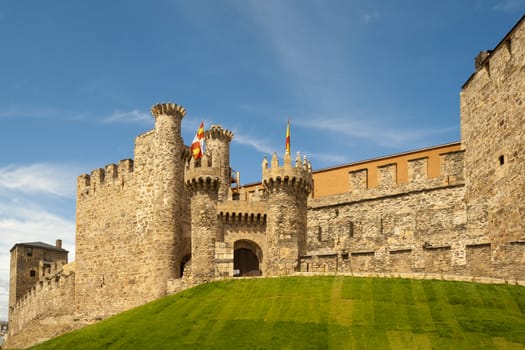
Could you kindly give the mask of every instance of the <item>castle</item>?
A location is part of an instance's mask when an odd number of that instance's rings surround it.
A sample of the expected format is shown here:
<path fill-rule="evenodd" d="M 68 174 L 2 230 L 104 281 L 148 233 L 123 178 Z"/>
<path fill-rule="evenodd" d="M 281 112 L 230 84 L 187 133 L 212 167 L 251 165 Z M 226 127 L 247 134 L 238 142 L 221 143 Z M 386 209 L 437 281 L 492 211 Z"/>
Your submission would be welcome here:
<path fill-rule="evenodd" d="M 195 160 L 181 138 L 181 124 L 186 112 L 182 106 L 170 103 L 153 105 L 154 129 L 138 136 L 135 141 L 134 159 L 123 160 L 79 177 L 77 187 L 76 261 L 68 265 L 60 246 L 44 246 L 40 243 L 18 244 L 11 250 L 9 346 L 25 346 L 199 283 L 238 276 L 276 276 L 300 273 L 378 273 L 395 275 L 426 274 L 498 278 L 514 282 L 525 278 L 525 22 L 524 16 L 493 50 L 480 53 L 475 62 L 476 70 L 461 88 L 461 142 L 428 148 L 377 159 L 314 171 L 306 158 L 288 153 L 262 160 L 261 183 L 240 187 L 238 176 L 231 171 L 229 151 L 233 133 L 216 124 L 205 132 L 206 151 L 201 159 Z M 43 248 L 47 261 L 43 262 L 28 254 L 27 248 Z"/>

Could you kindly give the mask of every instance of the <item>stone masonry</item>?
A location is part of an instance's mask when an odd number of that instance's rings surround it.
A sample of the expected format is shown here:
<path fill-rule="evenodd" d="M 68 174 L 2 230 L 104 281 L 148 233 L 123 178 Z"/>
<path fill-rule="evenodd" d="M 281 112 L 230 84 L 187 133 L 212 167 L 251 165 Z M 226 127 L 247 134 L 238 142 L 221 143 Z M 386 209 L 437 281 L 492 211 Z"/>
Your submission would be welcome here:
<path fill-rule="evenodd" d="M 181 138 L 181 124 L 186 112 L 182 106 L 170 103 L 156 104 L 151 110 L 155 123 L 154 129 L 138 136 L 135 141 L 134 157 L 79 176 L 77 186 L 76 262 L 67 265 L 67 256 L 36 256 L 28 263 L 25 243 L 16 244 L 12 256 L 8 347 L 23 347 L 200 283 L 238 276 L 276 276 L 294 274 L 332 273 L 367 275 L 425 276 L 429 274 L 459 278 L 498 278 L 513 282 L 525 281 L 525 39 L 525 16 L 492 51 L 483 51 L 475 60 L 475 71 L 461 89 L 461 143 L 444 145 L 339 167 L 314 171 L 308 159 L 286 153 L 281 161 L 277 154 L 262 161 L 261 183 L 240 186 L 240 177 L 230 168 L 230 145 L 234 133 L 215 124 L 205 132 L 206 150 L 202 158 L 195 160 Z"/>

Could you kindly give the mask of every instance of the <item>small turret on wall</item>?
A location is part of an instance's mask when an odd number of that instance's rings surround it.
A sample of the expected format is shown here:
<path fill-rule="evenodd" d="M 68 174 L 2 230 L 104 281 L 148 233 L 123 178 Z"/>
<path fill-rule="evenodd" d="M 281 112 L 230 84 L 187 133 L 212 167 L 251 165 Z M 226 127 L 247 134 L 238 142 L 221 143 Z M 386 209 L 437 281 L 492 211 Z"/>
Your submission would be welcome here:
<path fill-rule="evenodd" d="M 274 152 L 270 168 L 265 156 L 262 165 L 262 182 L 268 196 L 267 227 L 266 235 L 267 239 L 267 250 L 263 272 L 265 275 L 272 276 L 292 273 L 298 268 L 300 256 L 305 254 L 306 248 L 307 199 L 313 187 L 311 165 L 305 157 L 302 162 L 299 152 L 293 165 L 289 153 L 285 153 L 283 166 L 279 166 L 278 155 Z"/>

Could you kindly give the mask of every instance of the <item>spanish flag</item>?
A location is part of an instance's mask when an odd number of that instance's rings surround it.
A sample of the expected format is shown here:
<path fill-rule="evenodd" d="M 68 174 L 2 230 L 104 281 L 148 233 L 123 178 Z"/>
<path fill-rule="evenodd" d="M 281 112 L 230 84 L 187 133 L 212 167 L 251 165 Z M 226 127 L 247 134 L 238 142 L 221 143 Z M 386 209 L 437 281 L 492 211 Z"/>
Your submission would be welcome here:
<path fill-rule="evenodd" d="M 286 132 L 286 153 L 289 154 L 290 154 L 290 121 L 288 118 L 288 122 Z"/>
<path fill-rule="evenodd" d="M 202 158 L 204 150 L 204 122 L 202 121 L 199 127 L 191 145 L 190 148 L 191 153 L 195 160 Z"/>

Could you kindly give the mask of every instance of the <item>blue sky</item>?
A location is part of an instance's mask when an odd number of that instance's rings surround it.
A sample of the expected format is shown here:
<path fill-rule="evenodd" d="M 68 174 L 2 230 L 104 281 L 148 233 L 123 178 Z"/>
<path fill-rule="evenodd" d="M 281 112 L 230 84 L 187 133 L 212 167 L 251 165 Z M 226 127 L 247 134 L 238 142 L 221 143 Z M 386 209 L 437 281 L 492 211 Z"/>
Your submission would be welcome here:
<path fill-rule="evenodd" d="M 289 117 L 292 125 L 292 150 L 308 155 L 316 169 L 459 140 L 459 91 L 474 69 L 473 62 L 479 50 L 492 49 L 525 13 L 525 0 L 361 1 L 346 0 L 220 1 L 36 1 L 0 0 L 0 320 L 7 318 L 7 292 L 9 269 L 9 250 L 16 242 L 41 241 L 52 243 L 60 237 L 74 259 L 75 189 L 76 176 L 132 156 L 135 136 L 154 127 L 149 108 L 160 101 L 182 104 L 188 112 L 183 121 L 183 139 L 189 144 L 201 120 L 233 130 L 235 136 L 232 145 L 232 168 L 241 172 L 242 183 L 259 182 L 262 157 L 275 151 L 283 153 L 286 122 Z"/>

